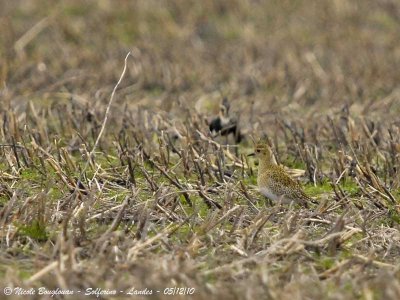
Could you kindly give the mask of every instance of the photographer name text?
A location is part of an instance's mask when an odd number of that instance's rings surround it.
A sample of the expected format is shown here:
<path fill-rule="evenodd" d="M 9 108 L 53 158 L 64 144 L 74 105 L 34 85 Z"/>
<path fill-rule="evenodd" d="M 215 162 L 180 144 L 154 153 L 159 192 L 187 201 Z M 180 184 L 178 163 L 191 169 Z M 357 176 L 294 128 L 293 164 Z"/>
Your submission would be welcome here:
<path fill-rule="evenodd" d="M 157 294 L 170 295 L 170 296 L 179 295 L 193 295 L 195 292 L 195 288 L 185 287 L 169 287 L 162 289 L 138 288 L 132 287 L 126 290 L 111 289 L 93 288 L 90 287 L 83 290 L 61 289 L 62 288 L 50 289 L 45 287 L 33 288 L 11 287 L 5 287 L 3 290 L 3 294 L 7 296 L 12 295 L 22 296 L 43 295 L 53 297 L 61 295 L 76 295 L 93 296 L 97 297 L 117 295 L 138 296 L 149 296 Z"/>

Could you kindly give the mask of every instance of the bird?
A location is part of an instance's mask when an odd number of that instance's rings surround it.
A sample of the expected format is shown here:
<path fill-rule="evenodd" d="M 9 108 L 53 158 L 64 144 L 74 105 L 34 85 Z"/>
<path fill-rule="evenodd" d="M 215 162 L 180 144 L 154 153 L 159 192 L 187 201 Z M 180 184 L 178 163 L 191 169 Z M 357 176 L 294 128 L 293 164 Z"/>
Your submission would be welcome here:
<path fill-rule="evenodd" d="M 307 195 L 300 184 L 296 181 L 292 179 L 282 166 L 278 165 L 271 149 L 266 141 L 261 140 L 255 144 L 255 152 L 248 155 L 250 156 L 254 156 L 259 159 L 257 181 L 258 188 L 261 194 L 262 194 L 274 202 L 289 203 L 293 202 L 298 203 L 307 208 L 309 202 L 317 203 L 316 201 Z"/>
<path fill-rule="evenodd" d="M 229 112 L 230 108 L 230 104 L 227 98 L 224 97 L 220 106 L 220 110 L 218 115 L 209 122 L 209 131 L 215 134 L 219 134 L 222 136 L 228 136 L 229 134 L 233 134 L 236 143 L 240 143 L 243 137 L 238 126 L 238 122 L 236 118 L 232 117 Z"/>

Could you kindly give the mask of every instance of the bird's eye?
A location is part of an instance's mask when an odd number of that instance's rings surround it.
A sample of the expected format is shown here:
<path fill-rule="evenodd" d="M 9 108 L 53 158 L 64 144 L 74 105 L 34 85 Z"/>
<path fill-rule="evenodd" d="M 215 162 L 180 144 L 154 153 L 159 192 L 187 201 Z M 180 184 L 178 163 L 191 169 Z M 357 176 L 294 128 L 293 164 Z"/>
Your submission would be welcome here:
<path fill-rule="evenodd" d="M 259 149 L 257 149 L 256 152 L 259 153 L 262 151 Z"/>

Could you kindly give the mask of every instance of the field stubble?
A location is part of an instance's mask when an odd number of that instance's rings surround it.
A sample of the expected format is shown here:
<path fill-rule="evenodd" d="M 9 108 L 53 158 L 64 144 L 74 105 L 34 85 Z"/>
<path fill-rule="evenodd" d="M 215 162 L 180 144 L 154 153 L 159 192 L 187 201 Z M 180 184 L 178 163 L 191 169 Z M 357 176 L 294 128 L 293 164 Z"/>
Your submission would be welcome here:
<path fill-rule="evenodd" d="M 396 66 L 400 56 L 395 46 L 399 20 L 395 12 L 400 10 L 396 2 L 382 1 L 314 3 L 310 8 L 306 1 L 284 1 L 280 4 L 246 1 L 192 3 L 139 1 L 114 6 L 111 1 L 87 2 L 70 1 L 53 7 L 46 1 L 39 1 L 40 7 L 6 3 L 9 14 L 1 16 L 1 22 L 8 25 L 0 44 L 1 54 L 7 59 L 0 62 L 2 110 L 0 174 L 1 282 L 7 286 L 83 289 L 90 287 L 124 290 L 132 288 L 160 290 L 175 286 L 196 288 L 194 298 L 218 298 L 323 299 L 375 298 L 398 299 L 400 288 L 398 255 L 400 251 L 400 175 L 399 75 Z M 270 205 L 255 189 L 256 164 L 245 155 L 252 151 L 252 138 L 266 136 L 278 159 L 319 203 L 308 209 L 292 206 Z M 230 112 L 235 117 L 244 140 L 235 145 L 233 138 L 210 133 L 206 120 L 218 112 L 218 105 L 226 95 L 230 102 Z M 127 69 L 110 108 L 107 123 L 103 123 L 109 97 L 122 68 L 123 58 L 129 50 Z"/>

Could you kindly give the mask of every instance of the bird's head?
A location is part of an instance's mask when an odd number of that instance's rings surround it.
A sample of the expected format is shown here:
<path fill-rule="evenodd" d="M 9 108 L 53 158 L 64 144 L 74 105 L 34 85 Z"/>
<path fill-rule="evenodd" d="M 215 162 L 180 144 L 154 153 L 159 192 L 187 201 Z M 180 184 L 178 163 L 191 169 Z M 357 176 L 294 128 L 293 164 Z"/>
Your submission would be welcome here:
<path fill-rule="evenodd" d="M 266 141 L 260 140 L 260 141 L 256 143 L 254 149 L 254 153 L 248 155 L 250 156 L 254 156 L 259 159 L 260 163 L 261 162 L 276 164 L 276 161 L 273 153 L 270 147 L 267 143 Z"/>

